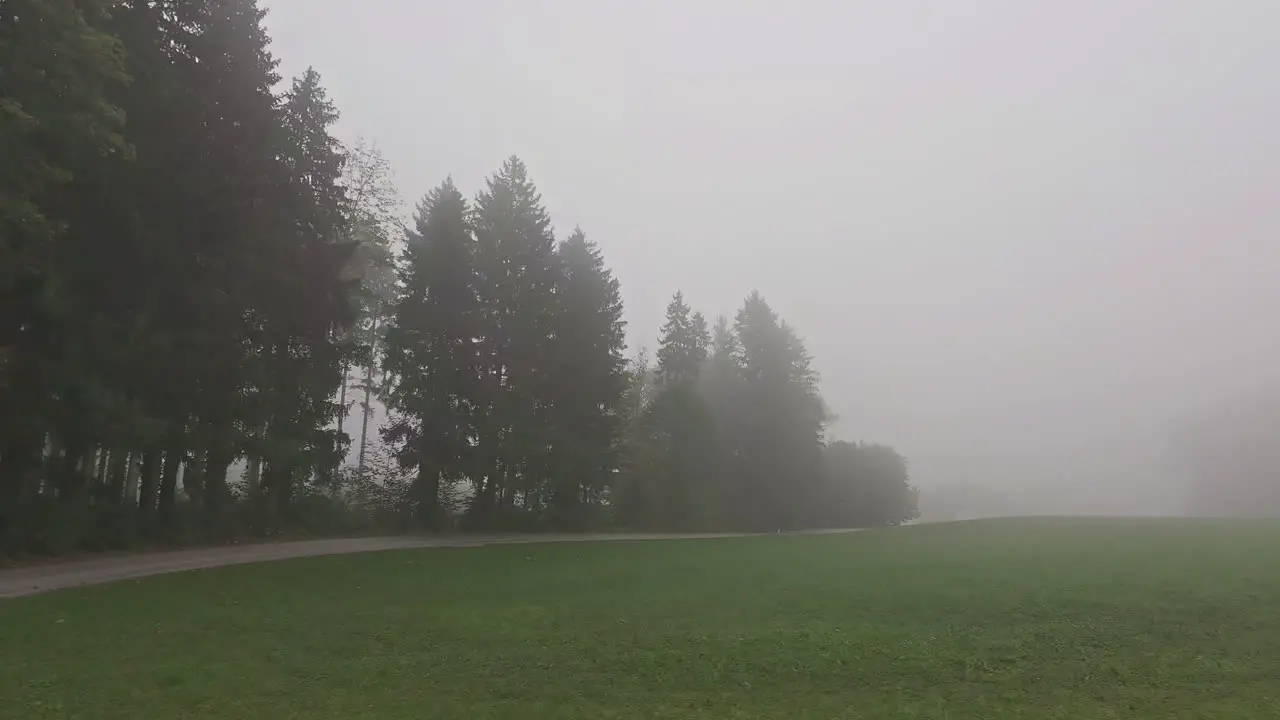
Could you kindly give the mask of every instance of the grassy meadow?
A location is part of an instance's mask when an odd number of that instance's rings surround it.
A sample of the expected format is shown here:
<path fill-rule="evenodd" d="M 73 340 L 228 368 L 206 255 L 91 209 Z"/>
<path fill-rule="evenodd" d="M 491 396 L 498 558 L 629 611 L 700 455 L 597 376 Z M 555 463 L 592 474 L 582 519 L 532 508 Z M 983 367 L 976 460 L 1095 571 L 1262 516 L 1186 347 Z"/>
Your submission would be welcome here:
<path fill-rule="evenodd" d="M 0 602 L 0 718 L 418 719 L 805 718 L 1280 718 L 1280 523 L 1155 520 L 1026 519 L 923 526 L 837 535 L 666 541 L 571 543 L 402 551 L 308 559 L 192 572 Z"/>

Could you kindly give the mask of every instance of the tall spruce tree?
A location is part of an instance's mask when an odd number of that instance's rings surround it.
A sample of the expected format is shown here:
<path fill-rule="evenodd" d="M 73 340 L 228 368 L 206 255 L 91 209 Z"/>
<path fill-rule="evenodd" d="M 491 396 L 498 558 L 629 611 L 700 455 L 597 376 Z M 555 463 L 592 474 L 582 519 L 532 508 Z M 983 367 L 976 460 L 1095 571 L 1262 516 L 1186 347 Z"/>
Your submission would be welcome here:
<path fill-rule="evenodd" d="M 99 182 L 110 213 L 90 221 L 86 245 L 101 246 L 104 237 L 113 237 L 135 246 L 130 256 L 136 275 L 112 274 L 121 286 L 110 290 L 119 301 L 133 296 L 137 329 L 128 336 L 135 355 L 132 362 L 140 404 L 155 421 L 155 435 L 149 439 L 139 506 L 145 530 L 155 529 L 149 514 L 159 510 L 168 530 L 182 468 L 192 460 L 195 408 L 201 389 L 197 374 L 206 369 L 203 294 L 196 292 L 191 280 L 206 272 L 205 265 L 225 263 L 220 246 L 198 245 L 193 240 L 206 208 L 211 185 L 204 178 L 205 157 L 215 152 L 201 115 L 204 102 L 193 83 L 199 63 L 197 29 L 177 22 L 179 7 L 172 3 L 129 2 L 116 6 L 111 25 L 124 43 L 129 72 L 135 79 L 120 100 L 128 116 L 127 138 L 136 151 L 137 161 L 111 171 Z M 194 471 L 186 484 L 195 485 Z"/>
<path fill-rule="evenodd" d="M 746 472 L 743 468 L 745 456 L 739 445 L 747 438 L 743 428 L 751 421 L 744 413 L 744 381 L 740 366 L 741 350 L 737 335 L 728 318 L 721 314 L 714 323 L 709 357 L 699 378 L 698 388 L 714 419 L 718 460 L 706 480 L 718 504 L 720 527 L 733 527 L 738 525 L 731 507 L 740 500 L 742 480 Z"/>
<path fill-rule="evenodd" d="M 382 434 L 393 446 L 402 465 L 416 469 L 413 499 L 417 515 L 428 527 L 440 524 L 442 480 L 460 480 L 473 476 L 471 444 L 476 433 L 475 422 L 483 407 L 478 396 L 480 364 L 477 345 L 482 317 L 476 291 L 474 266 L 475 241 L 468 224 L 469 205 L 450 178 L 429 193 L 418 206 L 414 229 L 410 231 L 399 268 L 400 290 L 390 310 L 383 364 L 389 373 L 385 399 L 393 418 Z"/>
<path fill-rule="evenodd" d="M 66 287 L 75 289 L 66 306 L 86 329 L 95 325 L 96 340 L 79 357 L 94 372 L 97 402 L 110 406 L 103 414 L 63 407 L 83 419 L 106 426 L 92 435 L 101 470 L 89 478 L 89 497 L 105 506 L 125 505 L 127 515 L 136 507 L 141 519 L 138 530 L 149 531 L 162 479 L 162 457 L 172 418 L 192 402 L 195 392 L 178 330 L 191 328 L 183 259 L 193 254 L 181 218 L 198 207 L 186 185 L 176 181 L 204 150 L 205 129 L 186 121 L 198 101 L 187 88 L 175 58 L 179 44 L 162 8 L 143 3 L 116 3 L 106 26 L 123 42 L 127 73 L 135 79 L 110 94 L 128 119 L 124 134 L 131 153 L 100 155 L 77 175 L 68 205 L 76 209 L 62 244 Z M 60 420 L 50 438 L 72 437 L 74 421 Z M 86 396 L 71 392 L 59 396 L 70 403 Z M 64 341 L 84 331 L 58 330 Z M 62 378 L 91 376 L 58 370 Z M 69 504 L 82 504 L 72 493 L 65 498 Z"/>
<path fill-rule="evenodd" d="M 707 355 L 710 337 L 704 316 L 698 312 L 693 312 L 685 300 L 682 292 L 677 291 L 668 305 L 666 311 L 666 320 L 660 331 L 659 348 L 657 352 L 658 378 L 662 384 L 681 383 L 695 380 Z"/>
<path fill-rule="evenodd" d="M 702 314 L 691 310 L 678 291 L 669 304 L 658 350 L 657 392 L 637 420 L 628 448 L 635 454 L 629 463 L 624 492 L 619 497 L 621 515 L 630 524 L 651 529 L 672 530 L 711 529 L 723 523 L 722 498 L 717 497 L 717 479 L 720 456 L 714 415 L 696 384 L 700 367 L 706 362 L 709 334 Z"/>
<path fill-rule="evenodd" d="M 737 469 L 741 474 L 737 506 L 734 511 L 738 523 L 745 528 L 763 530 L 802 527 L 813 511 L 814 487 L 820 480 L 821 443 L 824 419 L 809 358 L 799 337 L 782 321 L 758 292 L 751 292 L 736 316 L 735 330 L 739 343 L 739 371 L 743 382 L 735 411 L 741 419 L 735 428 L 734 446 L 740 461 Z"/>
<path fill-rule="evenodd" d="M 263 328 L 271 324 L 277 331 L 269 342 L 277 352 L 288 332 L 288 315 L 298 316 L 300 304 L 282 291 L 297 279 L 298 207 L 288 168 L 280 161 L 284 152 L 281 114 L 273 90 L 279 79 L 262 22 L 265 12 L 252 0 L 210 0 L 174 5 L 177 25 L 195 29 L 177 63 L 194 99 L 192 119 L 205 130 L 206 151 L 191 168 L 187 179 L 200 202 L 190 229 L 198 249 L 190 283 L 203 321 L 190 341 L 196 351 L 194 419 L 191 436 L 198 455 L 192 461 L 200 466 L 198 491 L 210 526 L 218 525 L 228 496 L 227 471 L 236 454 L 238 423 L 243 416 L 242 392 L 250 366 L 244 363 L 247 348 L 264 345 Z M 269 467 L 278 475 L 280 463 Z"/>
<path fill-rule="evenodd" d="M 523 162 L 512 156 L 490 180 L 476 201 L 473 224 L 477 242 L 476 267 L 483 326 L 480 337 L 486 411 L 477 434 L 488 458 L 472 507 L 472 516 L 479 524 L 487 523 L 496 509 L 513 507 L 518 494 L 524 507 L 537 510 L 543 503 L 543 484 L 549 473 L 554 441 L 554 399 L 556 391 L 554 335 L 559 307 L 556 291 L 560 275 L 551 221 Z"/>
<path fill-rule="evenodd" d="M 621 428 L 620 405 L 628 384 L 624 372 L 625 327 L 619 284 L 607 267 L 597 247 L 578 227 L 557 249 L 562 277 L 557 291 L 559 307 L 553 345 L 557 358 L 552 368 L 554 424 L 554 459 L 550 477 L 552 524 L 560 528 L 581 528 L 586 521 L 584 507 L 600 498 L 619 466 L 618 449 Z"/>
<path fill-rule="evenodd" d="M 712 330 L 710 343 L 709 358 L 714 369 L 730 370 L 736 367 L 736 362 L 741 352 L 737 336 L 727 316 L 719 315 Z"/>
<path fill-rule="evenodd" d="M 103 0 L 9 0 L 0 11 L 0 155 L 0 267 L 0 544 L 8 532 L 16 532 L 25 506 L 38 494 L 47 435 L 57 431 L 54 406 L 77 397 L 90 401 L 95 384 L 80 381 L 95 373 L 88 358 L 79 358 L 66 341 L 65 329 L 79 308 L 67 294 L 59 243 L 78 211 L 62 194 L 68 184 L 102 157 L 120 157 L 128 152 L 122 134 L 124 116 L 114 96 L 127 81 L 120 42 L 107 30 L 110 3 Z M 71 393 L 61 390 L 69 382 Z"/>
<path fill-rule="evenodd" d="M 266 469 L 261 493 L 275 514 L 284 513 L 297 485 L 317 473 L 328 473 L 345 447 L 345 438 L 331 428 L 339 410 L 331 397 L 346 358 L 341 340 L 344 328 L 353 320 L 352 294 L 357 284 L 343 276 L 356 245 L 347 235 L 349 205 L 342 179 L 346 155 L 330 130 L 340 117 L 314 69 L 295 79 L 282 107 L 285 147 L 281 156 L 288 175 L 287 196 L 294 206 L 281 205 L 288 230 L 279 235 L 275 268 L 296 274 L 287 297 L 273 296 L 262 339 L 267 368 L 269 408 L 264 429 Z"/>

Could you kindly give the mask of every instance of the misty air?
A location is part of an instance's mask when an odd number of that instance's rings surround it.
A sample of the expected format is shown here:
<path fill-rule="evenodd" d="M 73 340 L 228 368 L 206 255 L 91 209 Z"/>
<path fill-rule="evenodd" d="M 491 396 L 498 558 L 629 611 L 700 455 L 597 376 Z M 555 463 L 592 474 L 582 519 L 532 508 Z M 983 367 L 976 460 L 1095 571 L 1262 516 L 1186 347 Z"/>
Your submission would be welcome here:
<path fill-rule="evenodd" d="M 1056 718 L 1271 717 L 1280 712 L 1280 171 L 1276 3 L 943 2 L 503 0 L 0 0 L 0 718 Z"/>

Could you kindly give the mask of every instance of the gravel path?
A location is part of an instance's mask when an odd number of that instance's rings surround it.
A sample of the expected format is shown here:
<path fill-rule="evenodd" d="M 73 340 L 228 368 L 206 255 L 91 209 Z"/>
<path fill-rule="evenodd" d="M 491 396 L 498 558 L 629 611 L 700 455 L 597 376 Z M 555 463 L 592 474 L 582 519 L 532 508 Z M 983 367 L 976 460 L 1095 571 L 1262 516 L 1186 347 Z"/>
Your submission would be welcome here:
<path fill-rule="evenodd" d="M 204 568 L 315 556 L 417 548 L 471 547 L 498 544 L 577 541 L 687 539 L 742 536 L 730 534 L 602 534 L 598 535 L 576 534 L 572 535 L 501 535 L 434 537 L 387 537 L 334 539 L 234 546 L 108 557 L 11 569 L 0 570 L 0 600 L 43 593 L 55 590 Z"/>

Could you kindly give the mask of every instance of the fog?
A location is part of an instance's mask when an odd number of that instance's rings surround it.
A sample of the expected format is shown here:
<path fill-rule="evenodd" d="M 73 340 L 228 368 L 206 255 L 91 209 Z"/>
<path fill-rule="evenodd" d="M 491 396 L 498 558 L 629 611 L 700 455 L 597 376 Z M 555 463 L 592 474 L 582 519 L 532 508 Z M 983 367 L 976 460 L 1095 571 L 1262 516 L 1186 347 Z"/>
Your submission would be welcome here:
<path fill-rule="evenodd" d="M 267 23 L 286 77 L 313 63 L 344 114 L 340 134 L 376 140 L 392 163 L 407 207 L 448 174 L 469 194 L 512 152 L 526 160 L 562 235 L 579 224 L 601 247 L 623 285 L 632 348 L 653 343 L 667 298 L 678 288 L 706 314 L 731 313 L 753 287 L 804 334 L 823 377 L 823 394 L 838 417 L 832 436 L 890 442 L 910 458 L 914 480 L 924 490 L 980 484 L 1014 499 L 1020 512 L 1174 512 L 1179 504 L 1159 465 L 1174 418 L 1191 409 L 1280 380 L 1280 281 L 1280 92 L 1278 88 L 1280 4 L 1267 0 L 1220 3 L 1168 0 L 979 0 L 971 3 L 737 0 L 524 0 L 445 3 L 414 0 L 270 0 Z"/>

